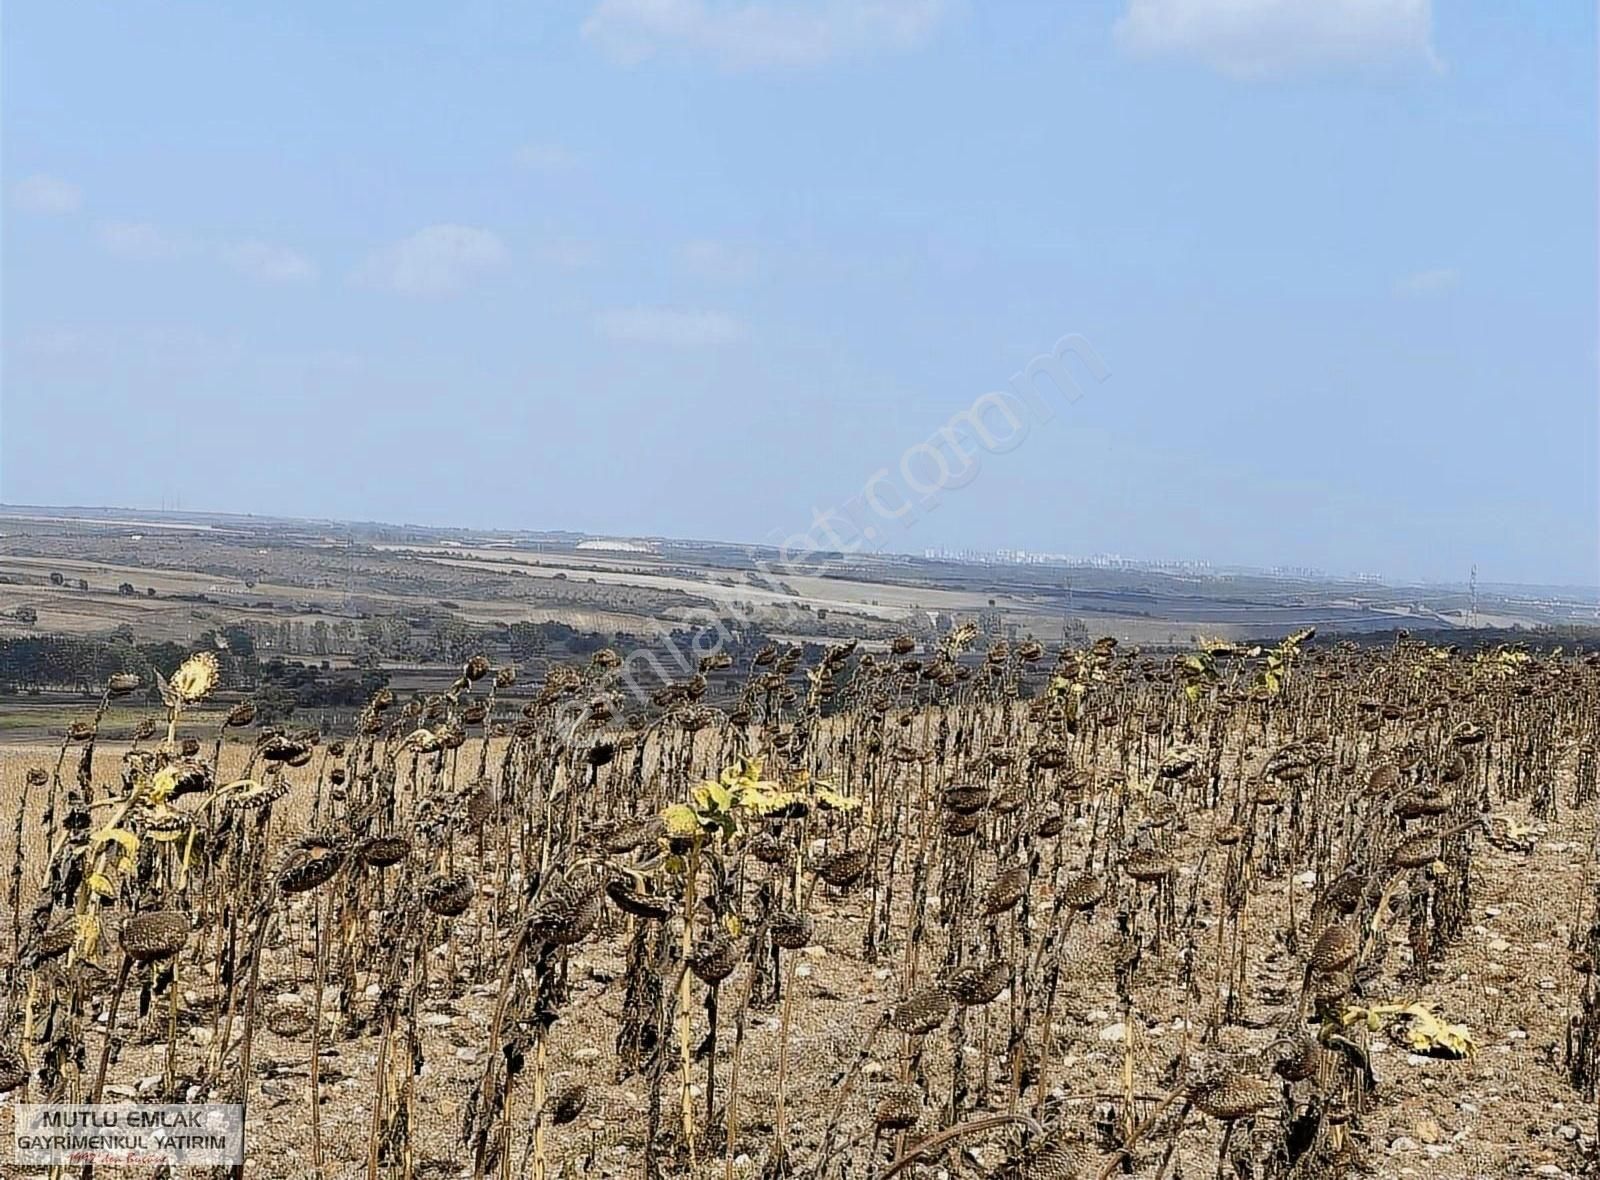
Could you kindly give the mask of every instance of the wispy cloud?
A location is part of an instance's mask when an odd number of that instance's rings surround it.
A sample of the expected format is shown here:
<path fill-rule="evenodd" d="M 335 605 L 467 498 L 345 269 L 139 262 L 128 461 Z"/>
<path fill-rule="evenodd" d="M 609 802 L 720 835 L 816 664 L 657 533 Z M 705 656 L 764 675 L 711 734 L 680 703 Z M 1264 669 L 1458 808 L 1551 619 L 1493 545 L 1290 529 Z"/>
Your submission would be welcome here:
<path fill-rule="evenodd" d="M 1459 270 L 1452 268 L 1436 268 L 1416 272 L 1396 280 L 1393 291 L 1397 297 L 1415 298 L 1439 295 L 1455 289 L 1460 285 L 1462 276 Z"/>
<path fill-rule="evenodd" d="M 408 296 L 439 296 L 457 293 L 477 279 L 501 267 L 507 259 L 506 247 L 497 235 L 484 229 L 454 224 L 439 224 L 424 228 L 402 240 L 373 253 L 357 273 L 357 279 L 367 284 Z"/>
<path fill-rule="evenodd" d="M 257 282 L 272 284 L 306 283 L 317 279 L 318 268 L 312 260 L 298 250 L 253 239 L 217 244 L 142 221 L 107 220 L 96 224 L 96 237 L 102 249 L 120 259 L 137 262 L 163 262 L 197 255 L 212 260 Z"/>
<path fill-rule="evenodd" d="M 514 154 L 514 160 L 518 166 L 527 170 L 552 175 L 571 171 L 577 164 L 577 158 L 567 147 L 556 143 L 542 142 L 532 142 L 521 145 Z"/>
<path fill-rule="evenodd" d="M 951 7 L 947 0 L 748 0 L 732 3 L 703 0 L 600 0 L 582 27 L 582 36 L 620 64 L 635 64 L 659 54 L 674 53 L 705 58 L 728 70 L 809 69 L 840 59 L 880 52 L 905 52 L 927 44 Z"/>
<path fill-rule="evenodd" d="M 240 339 L 236 336 L 219 335 L 193 325 L 175 324 L 114 325 L 98 324 L 91 326 L 64 325 L 42 326 L 27 330 L 18 341 L 17 355 L 37 371 L 83 374 L 98 367 L 152 367 L 171 372 L 195 372 L 211 370 L 234 362 L 242 355 Z"/>
<path fill-rule="evenodd" d="M 310 259 L 295 250 L 258 241 L 252 240 L 224 246 L 218 251 L 221 260 L 240 273 L 259 282 L 278 284 L 311 282 L 317 278 L 318 268 Z"/>
<path fill-rule="evenodd" d="M 43 174 L 35 174 L 15 183 L 12 187 L 12 199 L 16 208 L 27 213 L 46 215 L 62 215 L 75 212 L 82 207 L 83 194 L 79 186 L 59 178 Z"/>
<path fill-rule="evenodd" d="M 1432 47 L 1431 0 L 1130 0 L 1114 31 L 1122 48 L 1138 56 L 1192 58 L 1225 75 L 1240 79 L 1263 79 L 1305 72 L 1426 65 L 1437 70 L 1441 65 Z"/>
<path fill-rule="evenodd" d="M 686 242 L 679 250 L 679 261 L 688 272 L 700 278 L 713 281 L 734 283 L 745 282 L 754 277 L 759 267 L 759 257 L 752 247 L 740 243 L 706 239 Z"/>
<path fill-rule="evenodd" d="M 596 317 L 596 327 L 601 335 L 616 341 L 688 348 L 721 346 L 732 342 L 742 335 L 741 325 L 729 315 L 715 311 L 641 307 L 606 311 Z"/>
<path fill-rule="evenodd" d="M 188 239 L 146 222 L 113 220 L 101 222 L 96 228 L 97 238 L 102 248 L 120 258 L 144 262 L 168 260 L 188 254 L 192 249 L 192 244 Z"/>

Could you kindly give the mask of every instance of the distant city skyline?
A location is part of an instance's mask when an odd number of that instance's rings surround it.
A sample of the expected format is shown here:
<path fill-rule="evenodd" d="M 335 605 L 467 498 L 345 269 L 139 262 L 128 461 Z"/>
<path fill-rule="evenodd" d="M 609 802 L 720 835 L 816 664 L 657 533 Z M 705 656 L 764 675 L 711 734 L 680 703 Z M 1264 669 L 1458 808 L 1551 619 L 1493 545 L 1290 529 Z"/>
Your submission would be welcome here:
<path fill-rule="evenodd" d="M 1 46 L 0 499 L 494 527 L 562 526 L 599 535 L 706 536 L 778 545 L 888 480 L 902 493 L 943 472 L 938 492 L 868 540 L 876 548 L 1145 554 L 1224 566 L 1376 570 L 1397 581 L 1465 579 L 1544 585 L 1600 586 L 1600 303 L 1597 286 L 1595 6 L 1413 0 L 1130 0 L 982 5 L 965 0 L 561 0 L 549 5 L 189 5 L 14 2 Z M 1070 334 L 1089 343 L 1105 369 L 1069 359 L 1080 393 L 966 471 L 949 427 Z"/>

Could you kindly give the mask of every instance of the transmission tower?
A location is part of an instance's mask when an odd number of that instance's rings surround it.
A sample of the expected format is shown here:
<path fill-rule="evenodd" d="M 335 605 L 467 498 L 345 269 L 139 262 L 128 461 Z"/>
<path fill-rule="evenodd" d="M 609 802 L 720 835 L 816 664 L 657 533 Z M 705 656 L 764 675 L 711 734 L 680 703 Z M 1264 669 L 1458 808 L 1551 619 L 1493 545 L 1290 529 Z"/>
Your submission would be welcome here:
<path fill-rule="evenodd" d="M 1478 596 L 1477 573 L 1476 565 L 1472 565 L 1469 583 L 1470 591 L 1470 603 L 1468 621 L 1468 626 L 1476 628 L 1478 619 Z"/>

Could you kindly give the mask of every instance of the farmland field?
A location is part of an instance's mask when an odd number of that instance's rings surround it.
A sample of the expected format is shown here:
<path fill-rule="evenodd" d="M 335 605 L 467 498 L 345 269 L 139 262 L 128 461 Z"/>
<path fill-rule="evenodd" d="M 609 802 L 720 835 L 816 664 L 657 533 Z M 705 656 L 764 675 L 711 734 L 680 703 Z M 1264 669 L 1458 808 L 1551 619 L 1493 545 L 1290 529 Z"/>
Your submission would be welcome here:
<path fill-rule="evenodd" d="M 1594 859 L 1600 668 L 1592 657 L 1497 648 L 1467 654 L 1411 640 L 1363 650 L 1297 635 L 1260 651 L 1218 644 L 1159 659 L 1104 642 L 1067 648 L 977 640 L 969 625 L 924 651 L 908 636 L 879 652 L 838 644 L 810 663 L 776 645 L 723 672 L 736 687 L 715 706 L 692 675 L 641 713 L 616 694 L 619 658 L 608 649 L 528 683 L 475 659 L 452 682 L 404 700 L 384 690 L 344 736 L 255 723 L 247 703 L 221 714 L 209 654 L 177 669 L 137 740 L 98 738 L 92 706 L 65 738 L 6 747 L 0 765 L 0 863 L 14 867 L 4 928 L 6 1077 L 17 1097 L 245 1100 L 251 1176 L 1135 1176 L 1379 1174 L 1454 1177 L 1572 1174 L 1592 1154 L 1600 1036 Z M 140 686 L 113 683 L 119 726 L 134 724 Z"/>

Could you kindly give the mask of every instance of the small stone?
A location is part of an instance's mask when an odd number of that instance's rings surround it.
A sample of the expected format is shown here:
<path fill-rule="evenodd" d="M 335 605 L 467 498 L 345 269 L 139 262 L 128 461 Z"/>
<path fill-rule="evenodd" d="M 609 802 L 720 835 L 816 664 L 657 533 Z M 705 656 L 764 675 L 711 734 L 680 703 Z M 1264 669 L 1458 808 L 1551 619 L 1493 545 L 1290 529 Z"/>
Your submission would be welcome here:
<path fill-rule="evenodd" d="M 1407 1136 L 1399 1136 L 1390 1141 L 1389 1147 L 1390 1153 L 1398 1153 L 1414 1151 L 1418 1149 L 1419 1145 L 1417 1141 Z"/>
<path fill-rule="evenodd" d="M 1421 1119 L 1414 1126 L 1415 1137 L 1425 1144 L 1437 1144 L 1443 1137 L 1443 1130 L 1437 1122 L 1431 1119 Z"/>
<path fill-rule="evenodd" d="M 1111 1043 L 1121 1042 L 1125 1039 L 1127 1031 L 1125 1023 L 1120 1021 L 1104 1027 L 1098 1035 L 1101 1041 Z"/>

